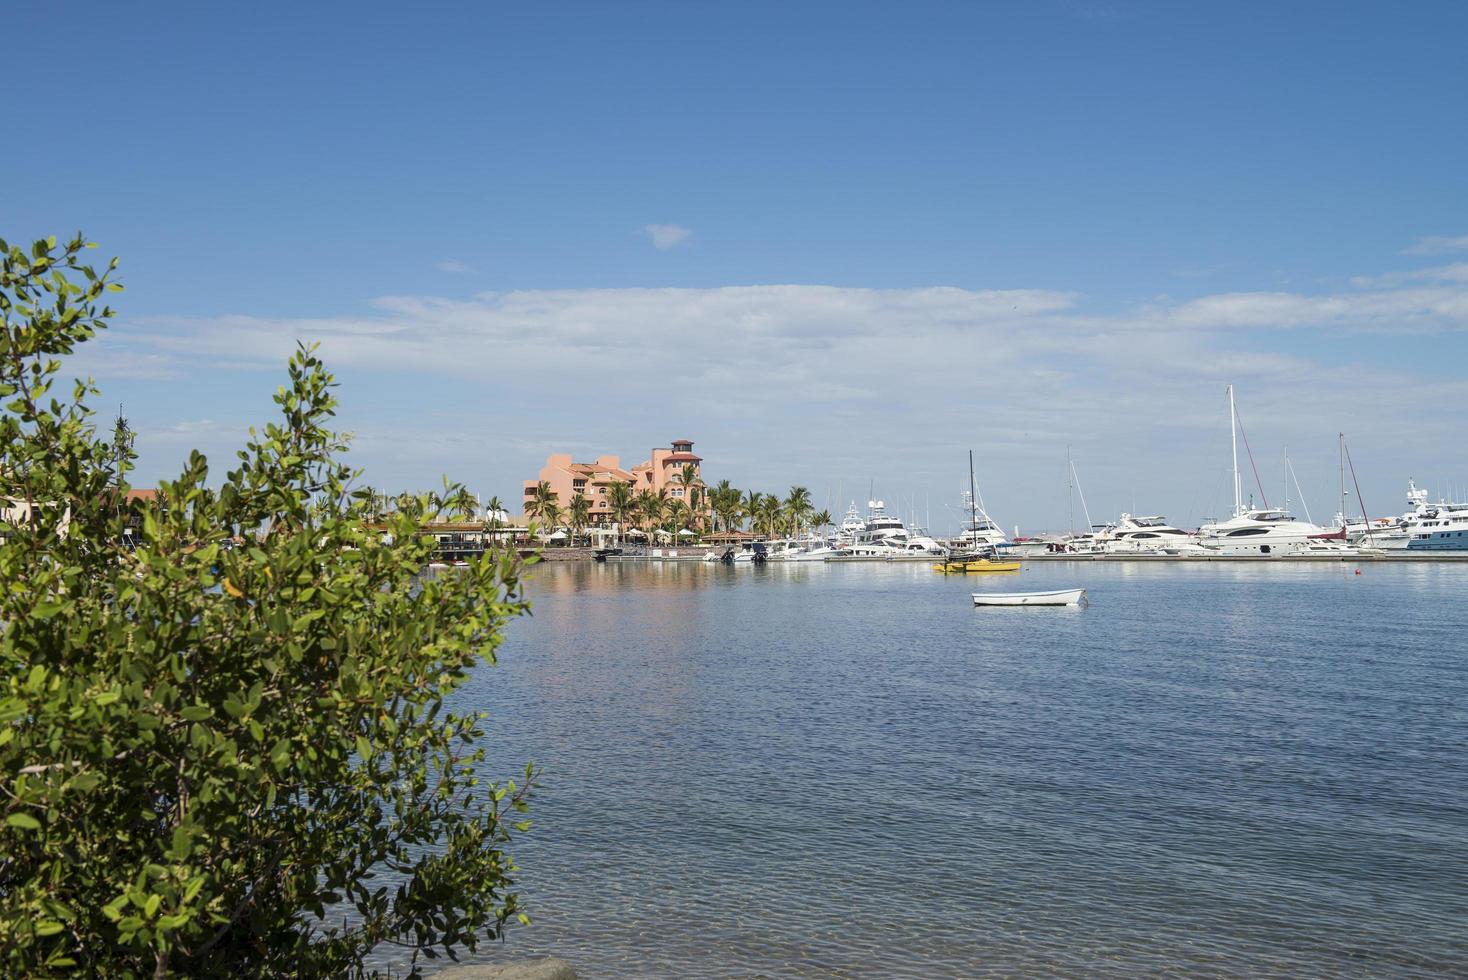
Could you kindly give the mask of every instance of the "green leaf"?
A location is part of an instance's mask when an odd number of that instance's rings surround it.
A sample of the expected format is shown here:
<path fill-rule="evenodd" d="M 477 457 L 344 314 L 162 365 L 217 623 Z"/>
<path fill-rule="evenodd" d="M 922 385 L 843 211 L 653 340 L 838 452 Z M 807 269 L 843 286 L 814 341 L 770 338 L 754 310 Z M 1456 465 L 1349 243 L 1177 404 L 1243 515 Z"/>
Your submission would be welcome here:
<path fill-rule="evenodd" d="M 43 824 L 37 819 L 29 814 L 21 812 L 17 812 L 7 815 L 6 822 L 9 826 L 24 830 L 40 830 Z"/>

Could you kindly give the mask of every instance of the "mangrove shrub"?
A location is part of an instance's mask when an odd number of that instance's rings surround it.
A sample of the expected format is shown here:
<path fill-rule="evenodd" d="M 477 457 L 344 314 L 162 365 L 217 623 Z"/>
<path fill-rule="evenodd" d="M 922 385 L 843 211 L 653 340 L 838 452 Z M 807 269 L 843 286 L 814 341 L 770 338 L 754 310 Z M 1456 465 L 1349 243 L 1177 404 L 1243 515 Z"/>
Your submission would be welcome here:
<path fill-rule="evenodd" d="M 99 434 L 87 402 L 98 394 L 90 382 L 59 383 L 62 359 L 106 325 L 114 263 L 100 272 L 83 265 L 81 237 L 63 245 L 47 239 L 26 250 L 0 242 L 0 401 L 0 493 L 7 518 L 0 531 L 0 967 L 5 975 L 360 975 L 374 948 L 394 943 L 405 963 L 473 947 L 522 914 L 512 887 L 514 866 L 504 850 L 531 782 L 480 783 L 483 714 L 450 711 L 444 699 L 494 653 L 507 620 L 523 612 L 516 559 L 491 553 L 456 575 L 424 577 L 431 542 L 419 540 L 419 507 L 379 516 L 343 461 L 345 439 L 332 431 L 333 381 L 311 348 L 299 349 L 275 398 L 280 416 L 250 438 L 222 479 L 199 454 L 151 500 L 129 500 L 129 441 Z"/>

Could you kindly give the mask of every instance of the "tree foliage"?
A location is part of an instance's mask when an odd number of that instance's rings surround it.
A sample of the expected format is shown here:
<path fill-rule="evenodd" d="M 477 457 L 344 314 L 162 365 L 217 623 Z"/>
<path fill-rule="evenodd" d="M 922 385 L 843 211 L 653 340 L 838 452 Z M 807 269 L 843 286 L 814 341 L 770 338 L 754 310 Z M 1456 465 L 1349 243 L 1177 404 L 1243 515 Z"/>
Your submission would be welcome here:
<path fill-rule="evenodd" d="M 98 435 L 86 402 L 98 393 L 88 382 L 58 389 L 59 360 L 106 325 L 111 267 L 100 274 L 81 263 L 81 237 L 63 245 L 46 239 L 27 252 L 1 242 L 0 295 L 0 483 L 12 506 L 0 551 L 0 960 L 6 975 L 361 975 L 367 953 L 385 942 L 407 947 L 414 963 L 495 937 L 520 912 L 507 845 L 532 781 L 483 784 L 483 714 L 456 714 L 444 702 L 480 662 L 492 662 L 506 621 L 524 611 L 515 557 L 491 553 L 454 576 L 424 577 L 431 544 L 415 532 L 429 501 L 385 515 L 341 460 L 345 441 L 331 430 L 333 380 L 311 349 L 301 348 L 275 398 L 281 416 L 252 437 L 221 481 L 196 452 L 178 478 L 160 487 L 165 505 L 147 508 L 136 550 L 121 545 L 130 450 Z M 389 535 L 366 527 L 371 517 L 386 519 Z"/>

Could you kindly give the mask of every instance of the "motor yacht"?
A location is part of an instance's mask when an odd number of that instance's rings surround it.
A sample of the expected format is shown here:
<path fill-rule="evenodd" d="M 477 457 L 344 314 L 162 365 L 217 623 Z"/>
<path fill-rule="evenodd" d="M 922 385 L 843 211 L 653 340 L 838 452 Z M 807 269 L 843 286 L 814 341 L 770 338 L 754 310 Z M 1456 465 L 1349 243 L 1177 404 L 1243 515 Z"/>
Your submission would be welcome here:
<path fill-rule="evenodd" d="M 1245 507 L 1238 463 L 1237 440 L 1239 426 L 1232 384 L 1227 389 L 1231 422 L 1234 508 L 1232 517 L 1224 521 L 1204 524 L 1200 529 L 1198 544 L 1218 554 L 1244 556 L 1275 556 L 1299 551 L 1337 548 L 1342 550 L 1344 545 L 1338 542 L 1339 535 L 1308 521 L 1300 521 L 1283 509 Z"/>
<path fill-rule="evenodd" d="M 1160 515 L 1138 516 L 1122 513 L 1118 521 L 1110 526 L 1100 545 L 1102 552 L 1114 554 L 1137 553 L 1152 553 L 1175 554 L 1202 552 L 1203 548 L 1191 533 L 1171 525 Z"/>
<path fill-rule="evenodd" d="M 1328 530 L 1312 523 L 1297 519 L 1287 512 L 1275 509 L 1255 509 L 1244 511 L 1225 521 L 1203 525 L 1197 542 L 1205 548 L 1224 554 L 1241 555 L 1271 555 L 1305 550 L 1314 545 L 1342 547 L 1332 540 L 1336 536 Z"/>
<path fill-rule="evenodd" d="M 911 533 L 900 518 L 886 513 L 884 501 L 872 500 L 868 503 L 869 510 L 861 530 L 855 532 L 849 542 L 840 547 L 840 557 L 859 558 L 881 558 L 888 559 L 945 557 L 949 550 L 928 535 Z"/>
<path fill-rule="evenodd" d="M 1380 549 L 1422 551 L 1468 551 L 1468 505 L 1443 501 L 1429 503 L 1428 492 L 1409 479 L 1407 502 L 1410 510 L 1396 519 L 1348 521 L 1338 515 L 1338 524 L 1344 528 L 1348 542 Z"/>
<path fill-rule="evenodd" d="M 999 526 L 993 521 L 982 507 L 976 504 L 972 493 L 966 489 L 962 494 L 962 512 L 965 516 L 961 525 L 960 534 L 949 542 L 954 549 L 965 551 L 980 551 L 986 549 L 1000 549 L 1010 546 L 1010 541 Z"/>
<path fill-rule="evenodd" d="M 791 562 L 824 561 L 838 553 L 838 549 L 825 539 L 814 535 L 806 536 L 769 542 L 769 561 Z"/>

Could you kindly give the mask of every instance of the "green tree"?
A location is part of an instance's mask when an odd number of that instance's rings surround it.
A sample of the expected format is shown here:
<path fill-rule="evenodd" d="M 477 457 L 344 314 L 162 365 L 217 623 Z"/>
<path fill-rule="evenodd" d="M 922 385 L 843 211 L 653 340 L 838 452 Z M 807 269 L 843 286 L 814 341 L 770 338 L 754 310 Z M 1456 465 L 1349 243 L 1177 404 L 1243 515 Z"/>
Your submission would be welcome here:
<path fill-rule="evenodd" d="M 666 491 L 654 492 L 650 490 L 643 490 L 637 494 L 637 507 L 642 526 L 650 538 L 663 519 L 666 502 Z"/>
<path fill-rule="evenodd" d="M 618 525 L 618 538 L 619 544 L 625 535 L 629 518 L 635 509 L 635 494 L 630 484 L 620 481 L 611 483 L 609 490 L 609 507 Z"/>
<path fill-rule="evenodd" d="M 576 494 L 572 498 L 567 509 L 567 519 L 571 529 L 572 538 L 571 545 L 577 544 L 581 533 L 589 523 L 591 510 L 590 502 L 584 495 Z"/>
<path fill-rule="evenodd" d="M 540 480 L 530 501 L 526 504 L 525 511 L 528 516 L 538 521 L 541 527 L 542 536 L 553 533 L 561 520 L 563 512 L 557 494 L 551 487 L 548 481 Z"/>
<path fill-rule="evenodd" d="M 761 494 L 758 503 L 756 520 L 766 536 L 772 538 L 776 536 L 783 522 L 784 511 L 782 503 L 778 497 L 772 494 Z"/>
<path fill-rule="evenodd" d="M 741 495 L 726 478 L 709 491 L 710 504 L 716 521 L 716 530 L 720 524 L 723 530 L 731 529 L 738 511 Z"/>
<path fill-rule="evenodd" d="M 519 911 L 506 844 L 532 778 L 504 785 L 480 783 L 482 716 L 446 711 L 444 699 L 493 656 L 506 622 L 524 611 L 513 554 L 474 559 L 461 574 L 422 577 L 433 546 L 416 533 L 427 499 L 387 517 L 388 537 L 369 527 L 372 492 L 352 489 L 343 438 L 330 430 L 334 382 L 310 348 L 299 350 L 275 399 L 281 416 L 252 437 L 221 479 L 196 452 L 178 478 L 160 486 L 168 505 L 147 510 L 136 550 L 121 547 L 124 518 L 110 502 L 125 483 L 132 456 L 98 435 L 88 403 L 98 394 L 90 382 L 57 388 L 60 360 L 106 325 L 109 276 L 81 264 L 82 238 L 40 241 L 27 252 L 0 242 L 0 472 L 5 494 L 29 502 L 31 513 L 0 542 L 0 581 L 26 587 L 0 589 L 0 896 L 0 959 L 8 976 L 362 975 L 369 952 L 387 942 L 429 957 L 495 937 Z"/>
<path fill-rule="evenodd" d="M 740 506 L 742 517 L 750 522 L 750 530 L 754 531 L 760 510 L 760 505 L 764 496 L 760 491 L 750 490 L 744 496 Z"/>
<path fill-rule="evenodd" d="M 810 492 L 806 487 L 792 486 L 789 491 L 783 506 L 789 533 L 795 535 L 813 510 Z"/>
<path fill-rule="evenodd" d="M 492 542 L 497 541 L 496 531 L 501 527 L 500 514 L 504 512 L 504 503 L 498 496 L 492 496 L 486 504 L 486 530 L 490 533 Z"/>

